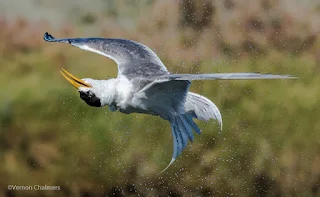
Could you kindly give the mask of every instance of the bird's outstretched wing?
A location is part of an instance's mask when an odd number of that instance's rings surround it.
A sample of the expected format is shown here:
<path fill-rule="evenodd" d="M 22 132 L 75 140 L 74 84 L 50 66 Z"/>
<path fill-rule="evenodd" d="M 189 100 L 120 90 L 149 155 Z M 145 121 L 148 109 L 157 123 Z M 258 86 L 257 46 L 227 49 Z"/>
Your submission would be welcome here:
<path fill-rule="evenodd" d="M 247 79 L 245 80 L 256 79 L 294 79 L 298 78 L 290 75 L 276 75 L 270 74 L 250 73 L 213 73 L 211 74 L 169 74 L 160 76 L 156 78 L 156 81 L 175 80 L 242 80 Z"/>
<path fill-rule="evenodd" d="M 62 39 L 55 38 L 46 32 L 44 35 L 44 40 L 50 42 L 56 42 L 67 43 L 80 48 L 81 49 L 93 52 L 107 57 L 111 59 L 117 63 L 118 67 L 118 75 L 121 75 L 125 76 L 129 79 L 136 78 L 146 78 L 148 77 L 164 75 L 169 73 L 164 65 L 155 53 L 151 49 L 144 45 L 140 43 L 129 40 L 121 39 L 99 38 L 60 38 Z"/>

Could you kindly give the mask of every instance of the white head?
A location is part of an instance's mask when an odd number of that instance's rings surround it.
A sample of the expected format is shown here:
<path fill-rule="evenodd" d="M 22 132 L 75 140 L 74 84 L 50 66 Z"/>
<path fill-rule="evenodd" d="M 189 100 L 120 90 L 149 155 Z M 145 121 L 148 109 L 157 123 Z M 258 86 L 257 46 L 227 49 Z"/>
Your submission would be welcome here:
<path fill-rule="evenodd" d="M 68 72 L 64 69 L 61 69 L 61 74 L 78 90 L 80 94 L 80 98 L 85 101 L 88 105 L 96 107 L 102 107 L 106 105 L 110 105 L 113 102 L 114 98 L 114 86 L 111 85 L 112 79 L 108 80 L 97 80 L 89 78 L 81 79 L 78 78 L 74 76 Z"/>

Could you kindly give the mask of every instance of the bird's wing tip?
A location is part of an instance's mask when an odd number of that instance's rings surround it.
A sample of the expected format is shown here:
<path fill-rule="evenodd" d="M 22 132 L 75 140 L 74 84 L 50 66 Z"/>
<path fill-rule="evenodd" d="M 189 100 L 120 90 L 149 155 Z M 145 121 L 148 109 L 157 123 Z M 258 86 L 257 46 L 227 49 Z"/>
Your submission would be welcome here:
<path fill-rule="evenodd" d="M 279 75 L 267 74 L 271 76 L 271 77 L 274 76 L 275 78 L 286 79 L 298 79 L 299 77 L 292 75 Z"/>
<path fill-rule="evenodd" d="M 54 40 L 55 38 L 47 32 L 45 32 L 44 37 L 43 37 L 45 41 L 49 41 L 49 42 Z"/>

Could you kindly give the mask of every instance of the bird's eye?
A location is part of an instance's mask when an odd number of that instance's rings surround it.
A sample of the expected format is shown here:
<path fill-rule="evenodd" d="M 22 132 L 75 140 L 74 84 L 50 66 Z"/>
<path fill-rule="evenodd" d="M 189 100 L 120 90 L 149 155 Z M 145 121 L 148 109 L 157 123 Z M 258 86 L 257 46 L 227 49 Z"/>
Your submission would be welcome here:
<path fill-rule="evenodd" d="M 95 96 L 92 92 L 88 92 L 89 94 L 88 93 L 89 98 L 93 98 L 91 97 Z"/>
<path fill-rule="evenodd" d="M 96 107 L 101 107 L 101 103 L 99 98 L 95 96 L 96 95 L 91 92 L 87 92 L 79 91 L 81 99 L 85 101 L 88 105 Z"/>

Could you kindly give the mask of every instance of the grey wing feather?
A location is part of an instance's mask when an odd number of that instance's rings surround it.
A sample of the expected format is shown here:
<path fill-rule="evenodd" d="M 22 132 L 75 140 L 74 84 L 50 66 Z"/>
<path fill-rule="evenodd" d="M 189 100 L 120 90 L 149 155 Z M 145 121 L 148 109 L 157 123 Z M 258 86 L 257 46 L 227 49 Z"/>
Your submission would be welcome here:
<path fill-rule="evenodd" d="M 174 74 L 164 75 L 157 78 L 157 80 L 234 80 L 253 79 L 295 79 L 296 77 L 289 75 L 276 75 L 270 74 L 250 73 L 213 73 L 211 74 Z"/>
<path fill-rule="evenodd" d="M 130 79 L 138 77 L 147 77 L 164 75 L 169 73 L 166 68 L 162 62 L 158 57 L 151 49 L 144 45 L 140 43 L 134 41 L 122 39 L 100 38 L 65 38 L 57 39 L 45 32 L 44 40 L 50 42 L 56 42 L 67 43 L 80 48 L 81 49 L 93 52 L 107 57 L 113 60 L 117 63 L 118 67 L 118 75 L 123 75 Z"/>
<path fill-rule="evenodd" d="M 173 114 L 177 114 L 184 113 L 185 109 L 184 110 L 184 105 L 186 98 L 190 85 L 190 81 L 165 81 L 161 82 L 153 82 L 146 86 L 136 93 L 134 95 L 132 101 L 135 104 L 154 114 L 160 115 L 162 118 L 166 119 L 170 118 L 169 116 Z"/>
<path fill-rule="evenodd" d="M 185 104 L 185 109 L 186 113 L 191 115 L 193 117 L 203 121 L 207 121 L 211 119 L 216 119 L 220 125 L 222 131 L 222 117 L 220 112 L 217 106 L 211 101 L 207 98 L 201 95 L 192 92 L 188 92 L 188 93 Z"/>

